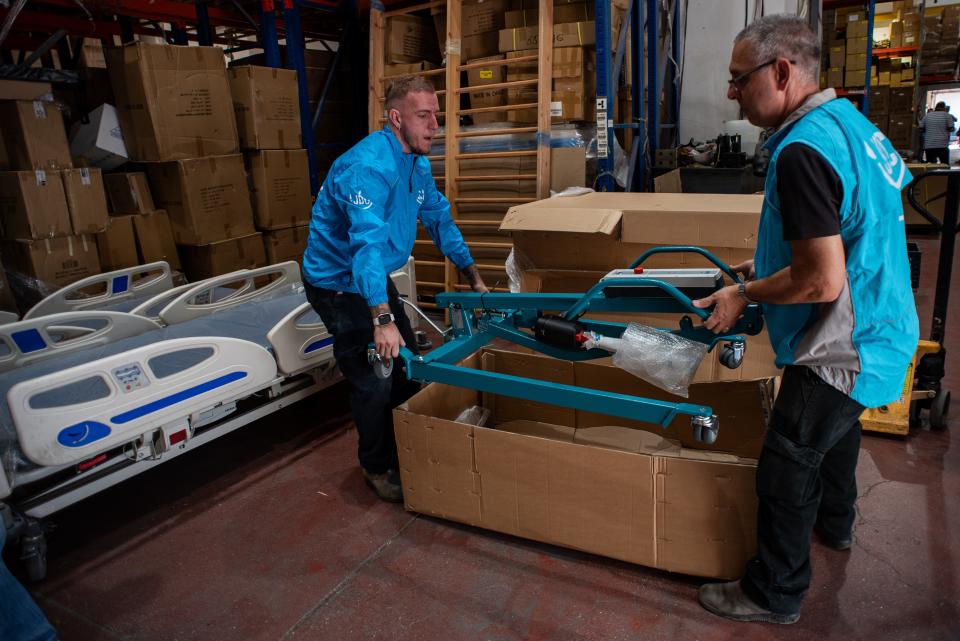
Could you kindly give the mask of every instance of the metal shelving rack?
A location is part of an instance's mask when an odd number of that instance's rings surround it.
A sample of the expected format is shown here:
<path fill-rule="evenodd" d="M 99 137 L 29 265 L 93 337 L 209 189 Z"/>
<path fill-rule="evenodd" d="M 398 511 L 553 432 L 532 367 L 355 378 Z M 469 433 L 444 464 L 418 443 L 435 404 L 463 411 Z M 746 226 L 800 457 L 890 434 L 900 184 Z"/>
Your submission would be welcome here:
<path fill-rule="evenodd" d="M 319 184 L 314 128 L 325 100 L 336 63 L 332 67 L 316 113 L 310 111 L 304 53 L 307 39 L 343 43 L 356 16 L 355 1 L 311 0 L 261 0 L 251 1 L 201 0 L 182 2 L 171 0 L 88 0 L 82 8 L 72 0 L 34 0 L 27 9 L 0 9 L 0 23 L 8 27 L 9 35 L 0 44 L 7 72 L 23 66 L 29 51 L 52 67 L 48 52 L 56 47 L 62 65 L 68 69 L 76 65 L 83 38 L 98 38 L 107 46 L 113 46 L 116 36 L 123 42 L 133 41 L 137 35 L 159 36 L 171 44 L 221 45 L 227 52 L 259 48 L 264 51 L 267 66 L 281 67 L 280 38 L 286 42 L 286 67 L 298 72 L 302 141 L 308 157 L 312 192 L 318 192 Z M 10 52 L 13 48 L 21 52 L 15 61 Z M 259 22 L 252 18 L 253 14 L 259 15 Z M 76 38 L 71 46 L 70 37 Z"/>

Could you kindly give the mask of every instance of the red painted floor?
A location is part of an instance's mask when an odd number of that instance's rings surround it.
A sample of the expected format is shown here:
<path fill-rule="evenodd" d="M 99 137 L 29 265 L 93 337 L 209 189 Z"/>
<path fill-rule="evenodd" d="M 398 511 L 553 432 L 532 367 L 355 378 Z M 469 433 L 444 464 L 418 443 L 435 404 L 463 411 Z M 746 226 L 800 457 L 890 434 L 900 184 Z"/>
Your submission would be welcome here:
<path fill-rule="evenodd" d="M 112 640 L 166 641 L 411 639 L 473 640 L 758 639 L 960 639 L 960 446 L 955 432 L 916 429 L 905 439 L 865 436 L 858 472 L 861 491 L 855 548 L 842 554 L 814 544 L 814 581 L 799 624 L 787 627 L 726 622 L 703 611 L 694 598 L 700 581 L 414 515 L 374 499 L 364 485 L 355 462 L 355 439 L 343 388 L 334 388 L 60 514 L 50 544 L 49 578 L 33 591 L 65 641 Z M 936 242 L 922 239 L 923 269 L 921 334 L 928 332 Z M 960 354 L 960 291 L 954 285 L 947 353 Z M 947 386 L 960 393 L 960 366 L 948 365 Z"/>

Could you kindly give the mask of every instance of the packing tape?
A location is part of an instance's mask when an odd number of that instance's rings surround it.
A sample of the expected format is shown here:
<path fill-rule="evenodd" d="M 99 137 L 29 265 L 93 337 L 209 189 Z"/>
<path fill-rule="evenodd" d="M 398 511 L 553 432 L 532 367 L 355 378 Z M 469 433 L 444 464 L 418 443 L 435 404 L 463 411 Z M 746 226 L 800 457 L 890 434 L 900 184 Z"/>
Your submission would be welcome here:
<path fill-rule="evenodd" d="M 52 253 L 52 250 L 49 238 L 45 238 L 47 239 L 44 239 L 44 244 L 46 252 L 48 255 Z M 69 238 L 68 236 L 68 240 L 69 242 Z"/>
<path fill-rule="evenodd" d="M 448 39 L 446 42 L 446 55 L 461 55 L 461 41 L 459 40 Z"/>
<path fill-rule="evenodd" d="M 80 235 L 80 237 L 84 253 L 86 253 L 89 251 L 88 247 L 87 236 L 85 235 Z"/>
<path fill-rule="evenodd" d="M 37 169 L 35 172 L 35 176 L 36 186 L 41 187 L 46 186 L 47 183 L 45 170 L 41 169 Z"/>
<path fill-rule="evenodd" d="M 550 131 L 545 132 L 541 132 L 537 131 L 537 146 L 539 147 L 543 146 L 550 147 L 551 140 L 551 136 Z"/>
<path fill-rule="evenodd" d="M 285 148 L 284 139 L 284 133 L 283 129 L 278 128 L 277 133 L 278 137 L 279 145 L 281 148 Z"/>
<path fill-rule="evenodd" d="M 578 43 L 581 47 L 583 44 L 583 39 L 581 31 L 581 22 L 576 22 L 577 28 Z"/>
<path fill-rule="evenodd" d="M 72 236 L 67 236 L 68 248 L 68 253 L 70 257 L 74 257 L 75 253 L 73 238 Z M 49 243 L 48 246 L 49 248 Z"/>

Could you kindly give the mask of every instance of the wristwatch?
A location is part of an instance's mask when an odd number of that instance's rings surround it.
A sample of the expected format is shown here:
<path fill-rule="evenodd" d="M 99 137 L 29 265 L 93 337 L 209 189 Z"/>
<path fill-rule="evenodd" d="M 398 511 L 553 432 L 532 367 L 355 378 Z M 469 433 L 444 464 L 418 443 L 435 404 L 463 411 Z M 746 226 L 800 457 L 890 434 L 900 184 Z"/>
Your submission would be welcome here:
<path fill-rule="evenodd" d="M 751 304 L 755 302 L 748 297 L 746 293 L 746 283 L 740 282 L 742 283 L 738 283 L 737 290 L 738 296 L 747 303 Z"/>
<path fill-rule="evenodd" d="M 374 318 L 374 326 L 383 326 L 395 322 L 395 316 L 391 313 L 382 313 Z"/>

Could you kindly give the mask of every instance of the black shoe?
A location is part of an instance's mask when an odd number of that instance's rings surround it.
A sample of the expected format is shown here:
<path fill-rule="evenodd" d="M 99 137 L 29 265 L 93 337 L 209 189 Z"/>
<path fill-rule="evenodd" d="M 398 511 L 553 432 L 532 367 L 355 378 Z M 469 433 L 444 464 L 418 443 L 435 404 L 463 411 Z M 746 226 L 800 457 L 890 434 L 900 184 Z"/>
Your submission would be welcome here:
<path fill-rule="evenodd" d="M 700 587 L 698 597 L 702 606 L 713 614 L 737 621 L 748 622 L 763 622 L 781 624 L 791 624 L 799 620 L 800 613 L 784 614 L 776 613 L 761 607 L 755 603 L 744 593 L 739 580 L 726 583 L 705 584 Z"/>
<path fill-rule="evenodd" d="M 363 476 L 366 483 L 377 495 L 381 499 L 388 502 L 397 503 L 403 502 L 403 495 L 398 472 L 392 469 L 380 474 L 373 474 L 363 468 Z"/>
<path fill-rule="evenodd" d="M 819 527 L 815 527 L 814 530 L 818 538 L 823 544 L 832 549 L 838 551 L 848 551 L 852 546 L 853 542 L 852 535 L 845 537 L 835 537 L 828 534 Z"/>

